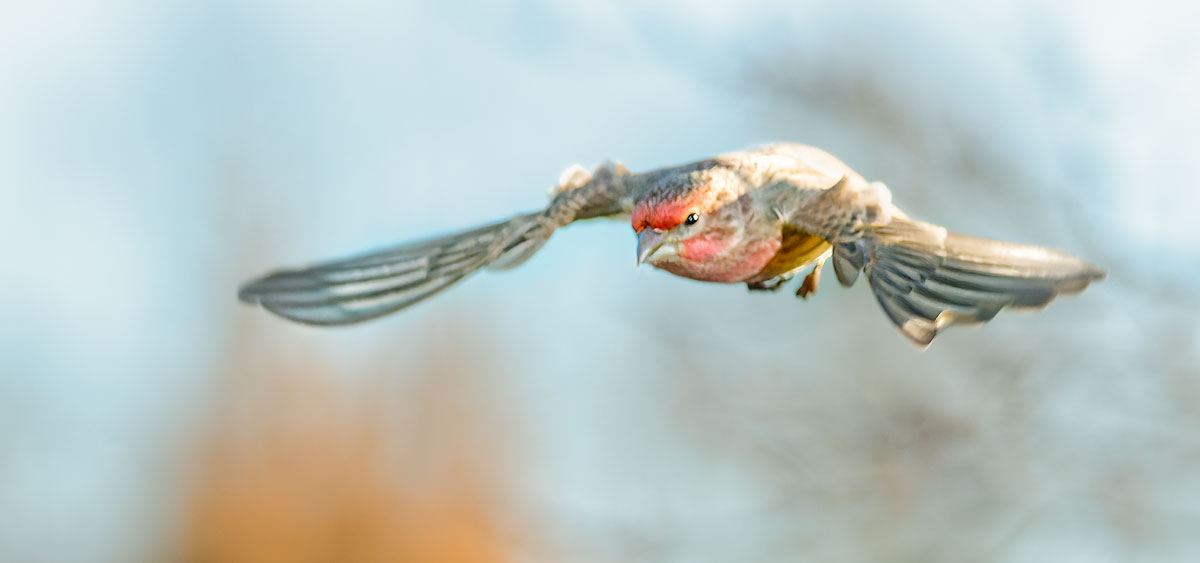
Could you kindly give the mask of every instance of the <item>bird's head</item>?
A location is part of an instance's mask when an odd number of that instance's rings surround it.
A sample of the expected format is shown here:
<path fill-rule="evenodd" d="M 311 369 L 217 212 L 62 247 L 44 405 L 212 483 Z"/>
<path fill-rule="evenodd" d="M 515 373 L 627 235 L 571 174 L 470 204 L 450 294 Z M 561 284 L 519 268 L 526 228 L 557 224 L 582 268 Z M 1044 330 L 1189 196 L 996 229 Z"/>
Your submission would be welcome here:
<path fill-rule="evenodd" d="M 690 175 L 685 181 L 663 184 L 649 191 L 636 205 L 632 214 L 632 226 L 638 237 L 637 259 L 639 264 L 647 264 L 690 278 L 711 281 L 729 281 L 749 274 L 742 271 L 741 264 L 749 211 L 745 202 L 739 201 L 739 193 L 705 175 Z"/>

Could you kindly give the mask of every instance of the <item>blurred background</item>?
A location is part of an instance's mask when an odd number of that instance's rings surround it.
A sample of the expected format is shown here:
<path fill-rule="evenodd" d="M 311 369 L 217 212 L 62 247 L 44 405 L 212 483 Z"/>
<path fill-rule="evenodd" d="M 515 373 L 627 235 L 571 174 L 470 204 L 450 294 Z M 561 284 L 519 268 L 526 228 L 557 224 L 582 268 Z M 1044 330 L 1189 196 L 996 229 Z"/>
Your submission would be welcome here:
<path fill-rule="evenodd" d="M 1200 8 L 1189 2 L 727 2 L 302 2 L 223 0 L 197 2 L 10 0 L 0 5 L 0 558 L 12 562 L 470 561 L 687 562 L 766 561 L 1072 562 L 1200 560 L 1200 231 L 1200 158 Z M 887 322 L 864 284 L 845 290 L 830 281 L 809 301 L 680 279 L 634 265 L 634 240 L 626 223 L 572 226 L 517 272 L 481 275 L 400 315 L 353 328 L 320 330 L 288 323 L 235 301 L 236 285 L 275 267 L 329 258 L 534 210 L 565 167 L 618 158 L 635 171 L 681 163 L 770 141 L 800 141 L 828 149 L 869 178 L 885 181 L 908 213 L 969 234 L 1065 248 L 1110 270 L 1107 281 L 1036 314 L 1004 314 L 982 329 L 953 330 L 919 353 Z"/>

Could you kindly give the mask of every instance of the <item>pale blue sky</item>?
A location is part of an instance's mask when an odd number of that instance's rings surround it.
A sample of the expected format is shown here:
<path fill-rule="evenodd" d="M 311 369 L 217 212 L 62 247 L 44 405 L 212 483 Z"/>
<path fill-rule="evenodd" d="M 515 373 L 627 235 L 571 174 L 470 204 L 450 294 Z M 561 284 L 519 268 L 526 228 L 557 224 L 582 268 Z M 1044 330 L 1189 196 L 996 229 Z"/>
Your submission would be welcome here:
<path fill-rule="evenodd" d="M 1182 561 L 1200 552 L 1180 531 L 1200 523 L 1200 481 L 1167 468 L 1196 451 L 1195 433 L 1164 413 L 1176 383 L 1200 376 L 1200 332 L 1194 319 L 1200 264 L 1199 206 L 1200 64 L 1194 3 L 1008 3 L 983 5 L 785 2 L 527 2 L 398 4 L 365 0 L 334 4 L 266 1 L 158 2 L 107 0 L 88 2 L 10 2 L 0 7 L 0 240 L 6 256 L 0 291 L 0 559 L 27 561 L 130 561 L 156 553 L 170 529 L 176 441 L 202 415 L 234 320 L 248 319 L 281 350 L 310 347 L 342 361 L 349 378 L 379 346 L 406 346 L 447 315 L 493 327 L 512 364 L 496 368 L 516 379 L 537 443 L 528 502 L 534 509 L 579 518 L 574 528 L 653 528 L 670 561 L 728 561 L 786 541 L 786 532 L 709 533 L 769 500 L 773 492 L 736 464 L 685 444 L 663 413 L 680 355 L 732 374 L 765 358 L 800 380 L 837 382 L 841 373 L 929 374 L 929 388 L 956 389 L 995 349 L 1028 350 L 1029 373 L 1061 375 L 1041 382 L 1054 396 L 1036 417 L 1038 445 L 1051 488 L 1117 464 L 1147 465 L 1162 514 L 1184 516 L 1143 554 Z M 808 303 L 680 280 L 633 266 L 633 239 L 626 224 L 597 224 L 568 229 L 519 272 L 483 276 L 403 315 L 353 330 L 325 332 L 284 324 L 234 302 L 236 284 L 271 267 L 326 258 L 534 209 L 565 166 L 617 158 L 640 170 L 777 140 L 807 142 L 828 148 L 869 177 L 884 180 L 912 214 L 977 234 L 1066 247 L 1111 269 L 1110 279 L 1083 296 L 939 341 L 930 352 L 916 355 L 885 321 L 864 288 L 828 288 Z M 1066 501 L 999 560 L 1095 561 L 1095 537 L 1126 548 L 1084 505 Z M 858 80 L 901 119 L 859 111 L 846 104 Z M 675 315 L 705 328 L 665 338 Z"/>

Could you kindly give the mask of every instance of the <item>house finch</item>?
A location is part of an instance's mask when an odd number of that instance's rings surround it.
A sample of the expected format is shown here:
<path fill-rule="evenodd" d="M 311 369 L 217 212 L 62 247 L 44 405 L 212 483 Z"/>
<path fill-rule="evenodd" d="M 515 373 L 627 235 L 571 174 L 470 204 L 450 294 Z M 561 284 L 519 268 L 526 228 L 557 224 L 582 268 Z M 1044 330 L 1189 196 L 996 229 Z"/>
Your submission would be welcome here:
<path fill-rule="evenodd" d="M 948 232 L 942 227 L 910 219 L 891 202 L 891 193 L 883 183 L 868 181 L 833 156 L 816 148 L 795 144 L 778 144 L 633 175 L 621 164 L 605 163 L 590 174 L 578 166 L 565 172 L 545 209 L 466 231 L 300 269 L 275 272 L 242 287 L 238 297 L 289 319 L 315 325 L 338 325 L 359 322 L 397 311 L 442 291 L 480 269 L 503 270 L 517 266 L 534 254 L 555 230 L 576 221 L 600 217 L 630 217 L 637 240 L 637 260 L 686 278 L 719 283 L 745 283 L 750 290 L 775 290 L 809 266 L 813 266 L 795 293 L 804 298 L 816 291 L 823 263 L 830 257 L 839 283 L 850 287 L 862 271 L 887 317 L 914 343 L 925 348 L 939 332 L 954 324 L 984 323 L 1006 307 L 1043 307 L 1060 292 L 1078 292 L 1106 273 L 1067 253 L 1047 248 L 981 239 Z"/>

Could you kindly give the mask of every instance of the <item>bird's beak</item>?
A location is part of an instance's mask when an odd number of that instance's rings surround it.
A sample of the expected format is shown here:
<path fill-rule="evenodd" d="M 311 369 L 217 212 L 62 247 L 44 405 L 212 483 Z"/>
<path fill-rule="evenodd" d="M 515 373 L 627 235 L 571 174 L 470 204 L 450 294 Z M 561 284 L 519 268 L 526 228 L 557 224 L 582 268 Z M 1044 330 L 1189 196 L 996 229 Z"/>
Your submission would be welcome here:
<path fill-rule="evenodd" d="M 637 257 L 639 266 L 647 262 L 650 257 L 664 245 L 665 241 L 665 235 L 663 231 L 648 228 L 641 231 L 638 235 L 638 246 Z"/>

